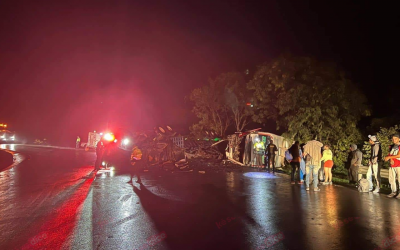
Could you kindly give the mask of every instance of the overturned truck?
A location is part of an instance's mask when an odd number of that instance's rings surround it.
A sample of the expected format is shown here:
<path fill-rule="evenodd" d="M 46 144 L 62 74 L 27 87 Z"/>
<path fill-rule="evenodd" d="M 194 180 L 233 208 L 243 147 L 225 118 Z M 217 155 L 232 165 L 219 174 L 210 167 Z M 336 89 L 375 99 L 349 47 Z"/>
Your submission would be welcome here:
<path fill-rule="evenodd" d="M 232 135 L 228 136 L 229 143 L 226 151 L 226 155 L 229 160 L 243 166 L 248 166 L 252 167 L 256 165 L 256 152 L 254 149 L 254 145 L 256 142 L 257 137 L 259 140 L 264 142 L 265 147 L 269 145 L 272 140 L 278 149 L 275 160 L 276 167 L 280 167 L 284 165 L 285 151 L 289 148 L 289 143 L 284 137 L 276 135 L 271 133 L 258 131 L 259 130 L 253 130 L 247 132 L 239 133 Z M 262 163 L 265 164 L 265 154 L 263 154 Z M 238 140 L 241 143 L 238 146 Z M 238 157 L 238 151 L 240 155 Z"/>

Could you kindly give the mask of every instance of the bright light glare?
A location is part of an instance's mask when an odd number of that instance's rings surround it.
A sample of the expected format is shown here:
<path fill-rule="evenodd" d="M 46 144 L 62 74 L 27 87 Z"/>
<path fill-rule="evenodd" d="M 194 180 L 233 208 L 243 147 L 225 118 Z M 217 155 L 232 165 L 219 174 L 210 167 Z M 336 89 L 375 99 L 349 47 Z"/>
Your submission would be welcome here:
<path fill-rule="evenodd" d="M 110 142 L 115 140 L 115 136 L 114 135 L 110 133 L 106 133 L 103 137 L 105 140 L 110 141 Z"/>
<path fill-rule="evenodd" d="M 250 178 L 263 179 L 272 179 L 281 178 L 273 174 L 269 173 L 252 172 L 248 172 L 243 175 Z"/>
<path fill-rule="evenodd" d="M 103 166 L 107 165 L 106 164 L 103 160 L 102 165 Z"/>
<path fill-rule="evenodd" d="M 115 168 L 114 167 L 110 167 L 110 170 L 114 170 Z"/>
<path fill-rule="evenodd" d="M 129 138 L 128 140 L 127 138 L 123 140 L 123 144 L 126 145 L 130 144 L 129 143 Z"/>

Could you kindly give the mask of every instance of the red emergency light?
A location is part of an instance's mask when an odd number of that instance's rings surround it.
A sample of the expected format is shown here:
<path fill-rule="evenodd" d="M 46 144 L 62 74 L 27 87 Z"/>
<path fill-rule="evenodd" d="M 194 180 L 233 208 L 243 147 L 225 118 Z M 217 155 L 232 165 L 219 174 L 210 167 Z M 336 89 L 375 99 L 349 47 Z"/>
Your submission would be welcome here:
<path fill-rule="evenodd" d="M 111 133 L 106 133 L 106 135 L 105 133 L 103 137 L 104 139 L 105 140 L 111 142 L 115 140 L 115 136 Z"/>

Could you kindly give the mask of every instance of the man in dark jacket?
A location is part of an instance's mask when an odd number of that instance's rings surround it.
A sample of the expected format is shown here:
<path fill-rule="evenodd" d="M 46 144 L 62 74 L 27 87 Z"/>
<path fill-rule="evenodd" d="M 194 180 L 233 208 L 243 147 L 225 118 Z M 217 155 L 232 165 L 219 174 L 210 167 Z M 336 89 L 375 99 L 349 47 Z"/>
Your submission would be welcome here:
<path fill-rule="evenodd" d="M 357 183 L 360 179 L 358 175 L 359 168 L 361 165 L 363 155 L 361 151 L 358 148 L 357 150 L 357 145 L 353 144 L 350 147 L 352 154 L 350 165 L 350 167 L 348 171 L 349 173 L 349 179 L 350 183 Z"/>
<path fill-rule="evenodd" d="M 97 143 L 96 148 L 96 155 L 95 170 L 100 170 L 100 164 L 101 166 L 104 150 L 104 145 L 102 141 L 101 140 Z"/>
<path fill-rule="evenodd" d="M 276 153 L 278 150 L 275 144 L 273 144 L 273 140 L 271 138 L 270 142 L 265 151 L 266 155 L 266 159 L 265 163 L 267 167 L 269 173 L 271 165 L 274 173 L 275 171 L 275 163 Z"/>

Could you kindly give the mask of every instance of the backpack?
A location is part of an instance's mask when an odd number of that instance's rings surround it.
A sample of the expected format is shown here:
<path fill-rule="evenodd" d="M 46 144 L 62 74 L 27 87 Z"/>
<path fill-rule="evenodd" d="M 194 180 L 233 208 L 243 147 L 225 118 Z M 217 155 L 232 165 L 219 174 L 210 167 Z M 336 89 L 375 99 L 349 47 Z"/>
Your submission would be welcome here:
<path fill-rule="evenodd" d="M 293 156 L 292 155 L 289 151 L 290 150 L 286 150 L 285 153 L 285 158 L 288 162 L 289 161 L 293 160 Z"/>
<path fill-rule="evenodd" d="M 359 182 L 358 191 L 361 192 L 369 192 L 370 187 L 369 186 L 369 181 L 366 179 L 362 178 Z"/>

